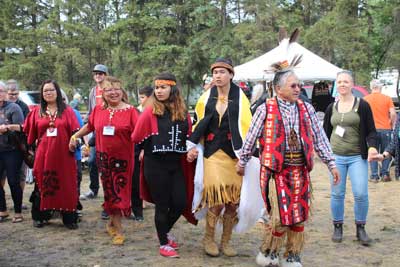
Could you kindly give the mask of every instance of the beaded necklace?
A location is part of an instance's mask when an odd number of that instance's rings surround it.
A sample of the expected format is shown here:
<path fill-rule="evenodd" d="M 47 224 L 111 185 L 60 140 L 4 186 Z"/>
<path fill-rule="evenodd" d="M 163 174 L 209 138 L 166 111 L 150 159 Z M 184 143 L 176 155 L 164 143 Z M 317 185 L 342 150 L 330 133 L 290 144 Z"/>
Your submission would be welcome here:
<path fill-rule="evenodd" d="M 55 121 L 57 117 L 57 110 L 55 110 L 53 114 L 51 112 L 48 107 L 46 110 L 46 114 L 49 119 L 49 124 L 48 128 L 50 132 L 54 131 L 55 127 Z"/>

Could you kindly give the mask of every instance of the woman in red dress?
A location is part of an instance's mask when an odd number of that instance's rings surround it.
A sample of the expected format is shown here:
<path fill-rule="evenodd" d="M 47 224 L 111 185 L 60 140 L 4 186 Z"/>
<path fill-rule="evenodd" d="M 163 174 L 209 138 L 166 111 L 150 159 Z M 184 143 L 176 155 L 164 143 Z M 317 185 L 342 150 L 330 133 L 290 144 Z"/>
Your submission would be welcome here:
<path fill-rule="evenodd" d="M 69 141 L 74 132 L 79 129 L 79 125 L 73 110 L 63 102 L 60 88 L 56 82 L 52 80 L 47 80 L 42 83 L 40 91 L 41 95 L 41 99 L 40 106 L 36 107 L 29 113 L 25 122 L 24 129 L 30 145 L 37 143 L 37 148 L 33 170 L 33 174 L 36 180 L 35 189 L 31 196 L 32 208 L 32 216 L 34 227 L 42 227 L 50 219 L 52 210 L 57 210 L 61 211 L 63 222 L 66 227 L 70 229 L 78 229 L 76 209 L 78 198 L 77 192 L 76 169 L 76 164 L 74 155 L 69 149 Z"/>
<path fill-rule="evenodd" d="M 76 145 L 76 139 L 88 134 L 93 131 L 96 131 L 96 160 L 99 171 L 104 192 L 104 201 L 103 208 L 110 216 L 110 220 L 106 226 L 107 231 L 112 238 L 113 245 L 123 245 L 125 238 L 122 233 L 122 229 L 121 216 L 128 217 L 131 213 L 131 188 L 134 160 L 134 144 L 131 142 L 130 137 L 134 129 L 135 124 L 138 118 L 138 111 L 132 106 L 128 104 L 126 92 L 121 87 L 121 81 L 112 76 L 107 76 L 103 84 L 103 92 L 102 96 L 104 104 L 96 106 L 90 116 L 87 124 L 79 131 L 71 137 L 70 144 L 70 148 L 74 149 Z"/>

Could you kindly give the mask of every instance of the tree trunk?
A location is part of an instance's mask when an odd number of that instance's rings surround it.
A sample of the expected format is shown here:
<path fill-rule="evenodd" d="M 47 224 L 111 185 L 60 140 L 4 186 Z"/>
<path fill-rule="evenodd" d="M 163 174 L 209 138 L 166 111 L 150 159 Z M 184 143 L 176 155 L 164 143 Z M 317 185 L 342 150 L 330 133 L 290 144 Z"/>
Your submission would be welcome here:
<path fill-rule="evenodd" d="M 221 22 L 222 28 L 225 28 L 227 23 L 227 0 L 221 0 Z"/>

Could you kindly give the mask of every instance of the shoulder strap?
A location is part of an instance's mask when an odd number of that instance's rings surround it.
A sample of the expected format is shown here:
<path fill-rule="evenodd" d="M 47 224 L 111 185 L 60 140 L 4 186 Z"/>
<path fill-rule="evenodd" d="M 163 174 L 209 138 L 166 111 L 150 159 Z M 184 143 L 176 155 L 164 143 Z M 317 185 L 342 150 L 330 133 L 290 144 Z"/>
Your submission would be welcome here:
<path fill-rule="evenodd" d="M 360 98 L 358 97 L 357 96 L 355 100 L 354 111 L 357 112 L 358 112 L 358 110 L 360 103 Z"/>

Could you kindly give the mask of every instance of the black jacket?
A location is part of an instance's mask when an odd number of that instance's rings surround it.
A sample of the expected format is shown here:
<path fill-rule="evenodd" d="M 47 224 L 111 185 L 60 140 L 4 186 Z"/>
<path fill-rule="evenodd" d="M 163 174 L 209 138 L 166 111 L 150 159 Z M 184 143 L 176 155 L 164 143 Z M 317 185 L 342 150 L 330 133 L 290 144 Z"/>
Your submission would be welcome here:
<path fill-rule="evenodd" d="M 376 131 L 373 118 L 372 112 L 370 107 L 368 103 L 361 98 L 357 112 L 360 117 L 360 143 L 361 155 L 363 159 L 368 159 L 368 147 L 377 147 L 376 140 Z M 337 102 L 334 102 L 329 105 L 326 110 L 325 114 L 323 127 L 329 140 L 333 131 L 333 127 L 330 122 L 332 114 L 332 110 Z M 354 104 L 355 106 L 356 100 Z"/>
<path fill-rule="evenodd" d="M 218 96 L 218 92 L 216 87 L 211 88 L 210 95 L 205 108 L 205 114 L 203 118 L 197 122 L 196 127 L 189 139 L 192 143 L 198 144 L 200 140 L 204 136 L 204 157 L 208 158 L 212 155 L 219 149 L 221 149 L 232 158 L 236 158 L 234 151 L 240 149 L 242 146 L 242 138 L 240 135 L 238 121 L 240 110 L 240 89 L 232 82 L 228 97 L 228 106 L 226 112 L 222 118 L 221 125 L 219 125 L 219 116 L 216 110 L 216 105 Z"/>
<path fill-rule="evenodd" d="M 20 106 L 21 109 L 23 114 L 24 118 L 25 119 L 30 111 L 28 105 L 21 100 L 19 99 L 17 99 L 17 101 L 15 103 Z"/>

